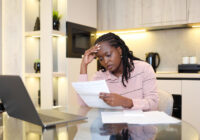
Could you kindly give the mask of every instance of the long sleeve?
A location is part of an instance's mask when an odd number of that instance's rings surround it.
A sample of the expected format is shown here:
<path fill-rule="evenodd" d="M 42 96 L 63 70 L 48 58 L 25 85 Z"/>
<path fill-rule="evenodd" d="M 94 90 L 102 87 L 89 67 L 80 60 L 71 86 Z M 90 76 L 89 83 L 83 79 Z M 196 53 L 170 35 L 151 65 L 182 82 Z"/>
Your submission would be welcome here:
<path fill-rule="evenodd" d="M 133 98 L 132 100 L 134 105 L 133 109 L 140 109 L 148 111 L 149 110 L 156 110 L 158 106 L 158 97 L 157 93 L 156 78 L 153 68 L 149 64 L 145 66 L 144 71 L 143 77 L 142 84 L 143 99 L 135 99 Z"/>

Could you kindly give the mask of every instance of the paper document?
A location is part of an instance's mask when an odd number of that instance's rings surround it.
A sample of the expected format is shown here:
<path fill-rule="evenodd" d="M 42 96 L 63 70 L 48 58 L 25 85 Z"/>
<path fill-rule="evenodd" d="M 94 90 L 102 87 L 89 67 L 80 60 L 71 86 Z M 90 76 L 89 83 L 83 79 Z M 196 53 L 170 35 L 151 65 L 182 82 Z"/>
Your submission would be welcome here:
<path fill-rule="evenodd" d="M 122 109 L 122 107 L 112 107 L 103 102 L 99 97 L 99 93 L 102 92 L 104 92 L 109 94 L 109 90 L 105 81 L 106 80 L 98 80 L 100 81 L 96 81 L 80 82 L 73 82 L 72 85 L 73 86 L 75 90 L 80 96 L 89 107 L 104 108 L 118 109 Z"/>
<path fill-rule="evenodd" d="M 181 121 L 177 119 L 166 114 L 166 113 L 158 111 L 141 112 L 135 111 L 137 112 L 126 112 L 123 111 L 119 112 L 101 112 L 102 122 L 105 123 L 120 123 L 137 124 L 171 124 L 178 123 Z"/>

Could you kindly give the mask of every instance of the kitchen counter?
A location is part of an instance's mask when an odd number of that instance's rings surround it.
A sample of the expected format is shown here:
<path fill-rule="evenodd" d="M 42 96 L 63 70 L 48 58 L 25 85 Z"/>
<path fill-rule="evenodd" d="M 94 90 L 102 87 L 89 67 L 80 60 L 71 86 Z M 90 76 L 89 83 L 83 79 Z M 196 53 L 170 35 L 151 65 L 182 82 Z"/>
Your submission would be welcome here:
<path fill-rule="evenodd" d="M 164 79 L 162 80 L 166 79 L 170 79 L 174 80 L 172 79 L 177 80 L 177 79 L 184 80 L 200 80 L 200 73 L 184 73 L 170 72 L 156 72 L 156 75 L 157 79 L 162 79 L 160 80 Z"/>

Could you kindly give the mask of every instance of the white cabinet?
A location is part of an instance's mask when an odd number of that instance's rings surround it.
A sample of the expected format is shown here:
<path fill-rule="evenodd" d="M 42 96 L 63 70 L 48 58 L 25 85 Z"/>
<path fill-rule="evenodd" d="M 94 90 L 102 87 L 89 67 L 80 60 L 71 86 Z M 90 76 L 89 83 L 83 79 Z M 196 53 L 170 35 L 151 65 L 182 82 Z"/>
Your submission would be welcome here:
<path fill-rule="evenodd" d="M 166 91 L 170 93 L 171 94 L 176 94 L 181 95 L 182 91 L 181 93 L 181 80 L 157 80 L 157 84 L 158 88 Z"/>
<path fill-rule="evenodd" d="M 200 5 L 200 0 L 188 0 L 188 22 L 191 23 L 196 23 L 200 22 L 200 7 L 199 9 Z"/>
<path fill-rule="evenodd" d="M 98 24 L 98 30 L 109 30 L 122 29 L 126 29 L 135 27 L 139 27 L 141 24 L 141 0 L 102 0 L 98 0 L 98 20 L 97 18 Z"/>
<path fill-rule="evenodd" d="M 162 89 L 168 91 L 169 93 L 176 94 L 181 94 L 182 96 L 182 120 L 183 120 L 189 123 L 197 129 L 200 135 L 200 114 L 198 107 L 200 107 L 200 101 L 199 103 L 200 97 L 200 80 L 183 80 L 179 79 L 181 80 L 157 80 L 157 84 L 159 89 Z"/>
<path fill-rule="evenodd" d="M 121 29 L 140 28 L 157 26 L 176 25 L 191 23 L 199 23 L 200 21 L 200 0 L 122 0 L 98 0 L 98 9 L 98 13 L 97 11 L 98 17 L 97 21 L 98 25 L 98 30 L 116 30 Z"/>
<path fill-rule="evenodd" d="M 142 0 L 142 25 L 145 26 L 152 26 L 169 25 L 178 24 L 182 24 L 187 22 L 187 0 Z"/>
<path fill-rule="evenodd" d="M 183 80 L 182 83 L 182 119 L 187 122 L 194 126 L 198 131 L 200 135 L 200 114 L 199 110 L 200 104 L 200 81 L 196 80 L 197 81 L 187 80 Z"/>
<path fill-rule="evenodd" d="M 67 4 L 66 18 L 65 20 L 79 24 L 80 24 L 91 27 L 97 28 L 97 0 L 65 0 L 67 1 L 66 6 Z"/>

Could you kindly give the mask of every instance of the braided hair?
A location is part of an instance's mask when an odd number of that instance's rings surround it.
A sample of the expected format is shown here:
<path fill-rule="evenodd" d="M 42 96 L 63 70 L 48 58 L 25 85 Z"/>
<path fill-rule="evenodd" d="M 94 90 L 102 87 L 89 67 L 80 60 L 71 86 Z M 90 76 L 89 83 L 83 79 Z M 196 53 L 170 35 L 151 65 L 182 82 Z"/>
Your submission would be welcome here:
<path fill-rule="evenodd" d="M 126 86 L 125 84 L 124 81 L 128 82 L 128 80 L 130 77 L 130 72 L 134 70 L 134 64 L 132 60 L 140 60 L 140 59 L 134 56 L 133 55 L 132 50 L 131 52 L 125 43 L 120 37 L 113 33 L 108 33 L 106 34 L 105 34 L 99 37 L 95 42 L 95 44 L 97 44 L 101 42 L 107 42 L 111 45 L 110 46 L 117 48 L 120 47 L 122 51 L 122 61 L 123 67 L 122 82 L 124 86 L 125 88 Z M 103 71 L 105 71 L 105 68 L 101 67 L 103 68 Z"/>

